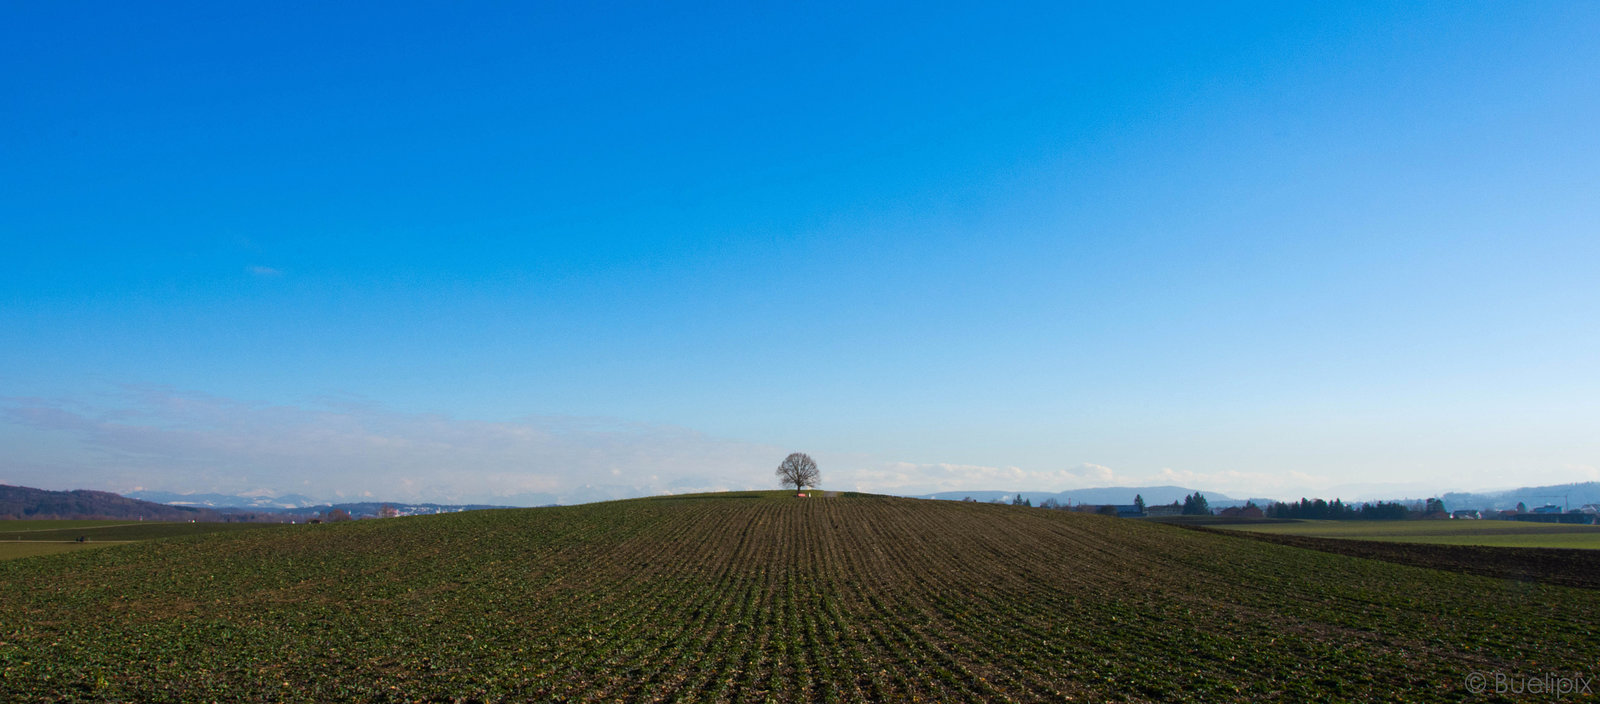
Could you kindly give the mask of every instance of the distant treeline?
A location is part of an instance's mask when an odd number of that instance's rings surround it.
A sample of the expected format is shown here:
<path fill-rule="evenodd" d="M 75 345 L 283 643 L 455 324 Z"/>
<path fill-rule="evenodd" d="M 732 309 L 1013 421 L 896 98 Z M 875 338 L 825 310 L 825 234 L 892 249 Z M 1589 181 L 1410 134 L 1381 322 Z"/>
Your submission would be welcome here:
<path fill-rule="evenodd" d="M 1040 508 L 1095 513 L 1107 515 L 1120 515 L 1118 505 L 1095 504 L 1063 505 L 1054 498 L 1047 498 L 1039 504 Z M 1181 504 L 1175 500 L 1170 504 L 1171 508 L 1176 509 L 1183 515 L 1210 515 L 1211 511 L 1208 499 L 1198 491 L 1186 496 Z M 1137 515 L 1143 515 L 1148 508 L 1142 495 L 1136 494 L 1133 503 L 1127 506 L 1132 507 Z M 1030 507 L 1034 504 L 1019 493 L 1009 504 L 1015 506 Z M 989 503 L 1002 504 L 1008 503 L 1000 498 L 995 498 Z M 1254 502 L 1247 502 L 1246 507 L 1255 507 Z M 962 500 L 969 502 L 974 501 L 970 496 Z"/>
<path fill-rule="evenodd" d="M 1331 502 L 1321 499 L 1303 499 L 1293 503 L 1275 502 L 1266 511 L 1267 517 L 1322 520 L 1397 520 L 1410 518 L 1412 511 L 1406 504 L 1388 502 L 1364 503 L 1357 505 L 1344 503 L 1337 498 Z"/>

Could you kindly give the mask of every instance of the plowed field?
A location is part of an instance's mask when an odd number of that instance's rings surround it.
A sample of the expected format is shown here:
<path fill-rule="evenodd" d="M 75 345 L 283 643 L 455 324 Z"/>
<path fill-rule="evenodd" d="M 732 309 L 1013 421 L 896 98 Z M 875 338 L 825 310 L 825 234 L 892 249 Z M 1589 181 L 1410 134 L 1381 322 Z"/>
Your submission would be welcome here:
<path fill-rule="evenodd" d="M 1591 673 L 1600 661 L 1600 592 L 1424 569 L 1134 521 L 1019 507 L 859 496 L 802 499 L 766 492 L 626 501 L 575 507 L 481 512 L 312 526 L 292 526 L 171 539 L 0 563 L 0 700 L 279 701 L 960 701 L 1269 701 L 1348 700 L 1463 701 L 1469 673 Z"/>

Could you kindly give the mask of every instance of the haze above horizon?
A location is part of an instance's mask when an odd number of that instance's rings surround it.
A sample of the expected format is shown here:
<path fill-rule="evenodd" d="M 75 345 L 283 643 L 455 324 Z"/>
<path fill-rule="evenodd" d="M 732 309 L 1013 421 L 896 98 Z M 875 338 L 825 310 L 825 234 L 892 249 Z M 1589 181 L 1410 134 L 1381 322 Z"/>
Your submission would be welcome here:
<path fill-rule="evenodd" d="M 1599 328 L 1600 200 L 1600 4 L 1570 2 L 1076 7 L 1059 4 L 664 7 L 618 3 L 564 7 L 414 4 L 227 6 L 9 5 L 0 19 L 0 483 L 46 488 L 280 494 L 465 503 L 543 502 L 776 486 L 771 471 L 790 450 L 811 453 L 830 488 L 905 493 L 1171 484 L 1259 497 L 1490 489 L 1600 480 Z"/>

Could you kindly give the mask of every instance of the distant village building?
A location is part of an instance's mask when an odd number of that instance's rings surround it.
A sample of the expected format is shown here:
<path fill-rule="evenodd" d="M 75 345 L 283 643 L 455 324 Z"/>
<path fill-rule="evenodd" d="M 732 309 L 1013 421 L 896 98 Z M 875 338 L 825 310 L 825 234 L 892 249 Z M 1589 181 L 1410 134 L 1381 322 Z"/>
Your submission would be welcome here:
<path fill-rule="evenodd" d="M 1218 513 L 1219 516 L 1229 518 L 1244 518 L 1251 519 L 1264 518 L 1264 512 L 1258 507 L 1252 504 L 1241 507 L 1231 507 L 1223 509 Z"/>
<path fill-rule="evenodd" d="M 1480 511 L 1473 509 L 1461 509 L 1452 512 L 1451 516 L 1455 519 L 1481 519 L 1482 517 Z"/>
<path fill-rule="evenodd" d="M 1178 516 L 1182 514 L 1182 506 L 1169 504 L 1167 505 L 1147 505 L 1145 509 L 1145 516 L 1152 517 Z"/>
<path fill-rule="evenodd" d="M 1503 517 L 1512 520 L 1528 522 L 1591 525 L 1596 524 L 1599 516 L 1577 510 L 1564 513 L 1558 512 L 1545 512 L 1536 510 L 1524 513 L 1502 514 Z"/>

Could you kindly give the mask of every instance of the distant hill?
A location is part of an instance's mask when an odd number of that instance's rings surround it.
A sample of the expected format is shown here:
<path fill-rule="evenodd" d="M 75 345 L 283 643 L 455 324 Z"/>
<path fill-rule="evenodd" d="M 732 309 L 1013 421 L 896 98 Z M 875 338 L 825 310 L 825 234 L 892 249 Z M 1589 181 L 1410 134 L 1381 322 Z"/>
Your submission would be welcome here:
<path fill-rule="evenodd" d="M 1521 488 L 1497 492 L 1450 492 L 1439 497 L 1450 510 L 1470 509 L 1489 510 L 1501 510 L 1513 508 L 1520 502 L 1531 508 L 1548 504 L 1575 509 L 1587 504 L 1600 503 L 1600 481 L 1579 483 Z"/>
<path fill-rule="evenodd" d="M 215 494 L 182 494 L 148 491 L 133 492 L 126 496 L 108 492 L 87 490 L 55 491 L 0 484 L 0 519 L 127 519 L 157 521 L 262 521 L 273 522 L 315 517 L 339 509 L 355 518 L 378 517 L 385 506 L 393 508 L 398 516 L 431 515 L 477 510 L 510 508 L 496 505 L 450 505 L 427 503 L 376 502 L 320 503 L 298 494 L 276 497 L 245 497 Z"/>
<path fill-rule="evenodd" d="M 0 519 L 137 519 L 159 521 L 214 521 L 222 518 L 217 512 L 201 508 L 172 506 L 125 497 L 114 493 L 88 490 L 54 491 L 18 486 L 0 485 Z"/>
<path fill-rule="evenodd" d="M 1019 494 L 1036 506 L 1046 499 L 1054 499 L 1061 504 L 1133 504 L 1135 496 L 1141 496 L 1147 505 L 1169 504 L 1175 501 L 1181 503 L 1185 497 L 1198 491 L 1206 497 L 1210 506 L 1216 508 L 1243 504 L 1246 500 L 1233 498 L 1223 494 L 1168 485 L 1153 487 L 1111 487 L 1068 490 L 1060 492 L 1014 491 L 964 491 L 942 492 L 913 498 L 926 498 L 944 500 L 961 500 L 968 498 L 982 502 L 987 502 L 997 499 L 1008 502 Z"/>

